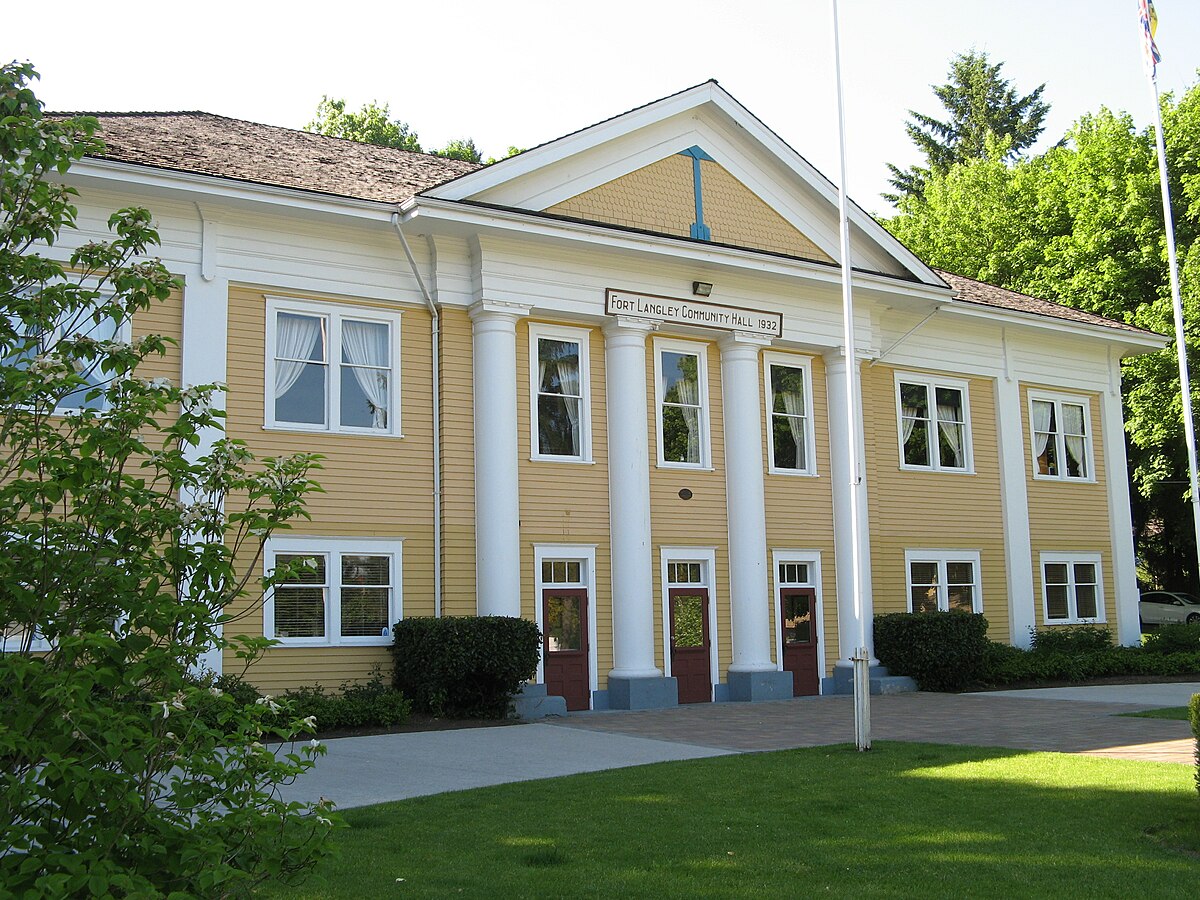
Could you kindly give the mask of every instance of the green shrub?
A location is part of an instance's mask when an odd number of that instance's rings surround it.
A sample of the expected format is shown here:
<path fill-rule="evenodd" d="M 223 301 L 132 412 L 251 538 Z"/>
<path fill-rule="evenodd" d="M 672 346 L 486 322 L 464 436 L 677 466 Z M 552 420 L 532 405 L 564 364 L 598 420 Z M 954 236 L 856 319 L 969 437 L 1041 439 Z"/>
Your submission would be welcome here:
<path fill-rule="evenodd" d="M 432 714 L 501 719 L 508 714 L 512 697 L 536 671 L 541 636 L 533 622 L 517 618 L 493 616 L 485 617 L 409 618 L 396 624 L 392 649 L 396 687 L 411 699 L 418 710 Z"/>
<path fill-rule="evenodd" d="M 1112 635 L 1107 627 L 1095 625 L 1081 625 L 1077 626 L 1056 626 L 1039 631 L 1031 630 L 1031 650 L 1036 653 L 1062 653 L 1073 654 L 1109 650 L 1113 645 Z"/>
<path fill-rule="evenodd" d="M 1191 699 L 1189 705 L 1189 718 L 1196 745 L 1195 751 L 1196 767 L 1195 779 L 1198 792 L 1200 792 L 1200 694 L 1194 694 Z"/>
<path fill-rule="evenodd" d="M 1200 673 L 1200 652 L 1153 653 L 1138 647 L 1111 647 L 1107 649 L 1069 653 L 1048 651 L 1034 652 L 992 642 L 984 656 L 984 668 L 979 678 L 981 684 L 992 686 L 1033 685 L 1054 682 L 1070 682 L 1097 678 L 1139 676 L 1162 677 Z"/>
<path fill-rule="evenodd" d="M 1143 641 L 1145 651 L 1159 653 L 1192 652 L 1200 652 L 1200 624 L 1180 624 L 1162 624 L 1153 632 L 1147 633 Z"/>
<path fill-rule="evenodd" d="M 874 622 L 875 651 L 880 661 L 891 673 L 910 676 L 916 680 L 921 690 L 960 690 L 977 682 L 984 669 L 985 655 L 988 651 L 987 622 L 983 615 L 958 612 L 937 612 L 933 613 L 902 613 L 876 616 Z"/>

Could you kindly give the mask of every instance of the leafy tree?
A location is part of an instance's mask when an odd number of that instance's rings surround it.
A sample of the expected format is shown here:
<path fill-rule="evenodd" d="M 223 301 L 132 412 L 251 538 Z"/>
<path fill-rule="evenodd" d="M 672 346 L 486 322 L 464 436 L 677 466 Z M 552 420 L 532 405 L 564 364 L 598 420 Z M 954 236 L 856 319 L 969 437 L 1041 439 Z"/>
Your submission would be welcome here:
<path fill-rule="evenodd" d="M 991 64 L 987 54 L 973 51 L 952 58 L 947 83 L 933 87 L 933 92 L 949 115 L 945 120 L 911 110 L 906 129 L 908 135 L 925 157 L 925 165 L 915 165 L 906 170 L 887 164 L 892 176 L 890 182 L 899 192 L 882 196 L 894 204 L 903 196 L 922 196 L 930 174 L 944 174 L 953 164 L 987 156 L 1000 147 L 1006 159 L 1013 159 L 1034 143 L 1043 130 L 1043 121 L 1050 108 L 1041 98 L 1045 84 L 1021 97 L 1008 80 L 1001 77 L 1002 63 Z"/>
<path fill-rule="evenodd" d="M 100 151 L 95 118 L 48 119 L 28 83 L 37 75 L 29 64 L 0 65 L 0 359 L 0 782 L 0 894 L 28 897 L 101 896 L 224 896 L 247 892 L 258 880 L 300 873 L 323 853 L 332 821 L 322 807 L 281 801 L 276 788 L 311 766 L 319 746 L 275 752 L 262 742 L 290 738 L 303 725 L 272 700 L 242 706 L 213 682 L 191 676 L 205 647 L 229 645 L 216 631 L 228 603 L 246 591 L 263 539 L 302 512 L 314 457 L 254 460 L 243 445 L 219 438 L 205 456 L 195 457 L 202 435 L 220 429 L 223 416 L 211 404 L 217 385 L 182 387 L 138 375 L 139 365 L 167 350 L 169 339 L 149 334 L 123 341 L 120 327 L 179 287 L 160 261 L 145 256 L 159 242 L 147 210 L 128 207 L 111 215 L 112 240 L 82 243 L 69 254 L 47 255 L 75 226 L 74 189 L 52 181 L 85 155 Z M 263 640 L 243 640 L 238 650 L 248 660 L 264 647 Z"/>
<path fill-rule="evenodd" d="M 432 151 L 432 155 L 450 159 L 456 159 L 473 163 L 482 163 L 482 155 L 470 138 L 452 140 L 442 149 Z"/>
<path fill-rule="evenodd" d="M 490 157 L 484 161 L 484 165 L 491 165 L 503 158 L 509 158 L 524 152 L 526 148 L 520 148 L 510 144 L 504 156 L 505 157 Z"/>
<path fill-rule="evenodd" d="M 390 117 L 389 104 L 378 105 L 375 101 L 368 102 L 358 112 L 346 112 L 346 100 L 323 95 L 316 112 L 316 117 L 305 126 L 305 130 L 325 135 L 409 151 L 422 152 L 417 134 L 410 132 L 408 124 Z"/>
<path fill-rule="evenodd" d="M 1007 161 L 997 153 L 959 163 L 929 176 L 923 197 L 907 196 L 900 200 L 900 214 L 885 224 L 903 242 L 932 265 L 1167 334 L 1174 334 L 1156 156 L 1152 131 L 1137 129 L 1130 116 L 1103 109 L 1076 122 L 1061 145 L 1033 158 Z M 1191 512 L 1185 497 L 1188 479 L 1178 374 L 1174 346 L 1126 360 L 1123 365 L 1124 399 L 1137 553 L 1145 575 L 1153 582 L 1175 588 L 1199 587 Z M 1194 85 L 1177 103 L 1169 96 L 1163 99 L 1164 132 L 1171 178 L 1189 356 L 1193 373 L 1200 370 L 1200 174 L 1200 88 Z M 1192 401 L 1200 410 L 1200 393 Z"/>

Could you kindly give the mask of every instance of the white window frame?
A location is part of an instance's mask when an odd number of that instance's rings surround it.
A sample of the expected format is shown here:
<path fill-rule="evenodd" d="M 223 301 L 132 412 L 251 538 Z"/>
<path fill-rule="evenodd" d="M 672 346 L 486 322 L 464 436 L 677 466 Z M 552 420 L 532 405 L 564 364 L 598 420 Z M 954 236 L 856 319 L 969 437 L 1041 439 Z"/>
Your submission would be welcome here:
<path fill-rule="evenodd" d="M 810 357 L 776 352 L 763 352 L 764 393 L 768 473 L 773 474 L 813 477 L 818 476 L 814 418 L 812 370 Z M 771 374 L 772 365 L 803 370 L 805 383 L 804 411 L 805 431 L 804 435 L 806 467 L 800 469 L 779 468 L 775 462 L 773 433 L 774 401 Z"/>
<path fill-rule="evenodd" d="M 1072 552 L 1045 551 L 1039 555 L 1039 576 L 1041 584 L 1042 606 L 1042 623 L 1047 626 L 1090 624 L 1104 624 L 1106 619 L 1104 595 L 1102 557 L 1101 553 L 1088 551 Z M 1051 619 L 1048 615 L 1048 597 L 1045 567 L 1049 564 L 1066 564 L 1068 571 L 1068 607 L 1071 615 L 1064 619 Z M 1097 617 L 1078 617 L 1075 573 L 1074 568 L 1075 564 L 1089 564 L 1094 566 L 1096 595 Z"/>
<path fill-rule="evenodd" d="M 716 549 L 712 547 L 660 547 L 660 580 L 661 592 L 663 669 L 665 677 L 671 677 L 670 642 L 670 587 L 687 587 L 670 582 L 668 575 L 670 563 L 700 562 L 703 581 L 700 585 L 708 591 L 708 612 L 710 651 L 710 671 L 715 698 L 715 688 L 720 684 L 720 672 L 718 664 L 718 633 L 715 564 Z"/>
<path fill-rule="evenodd" d="M 972 596 L 973 601 L 972 613 L 983 613 L 982 579 L 979 550 L 915 548 L 905 550 L 906 609 L 910 613 L 914 611 L 912 605 L 912 578 L 911 567 L 912 563 L 935 563 L 938 567 L 937 601 L 939 612 L 949 612 L 947 568 L 947 563 L 971 563 L 973 573 Z"/>
<path fill-rule="evenodd" d="M 1027 397 L 1030 451 L 1033 479 L 1045 481 L 1066 481 L 1074 483 L 1096 483 L 1096 473 L 1093 433 L 1091 418 L 1091 397 L 1087 395 L 1030 390 Z M 1056 428 L 1054 435 L 1056 457 L 1059 461 L 1059 474 L 1041 474 L 1039 470 L 1034 412 L 1034 401 L 1053 403 Z M 1065 434 L 1063 424 L 1062 407 L 1065 403 L 1083 408 L 1086 477 L 1068 475 Z"/>
<path fill-rule="evenodd" d="M 819 684 L 823 687 L 826 670 L 824 650 L 824 643 L 821 562 L 820 550 L 792 550 L 780 549 L 771 551 L 772 567 L 771 582 L 773 586 L 776 662 L 778 671 L 783 671 L 783 626 L 780 593 L 782 589 L 792 587 L 808 587 L 815 591 L 815 601 L 813 615 L 815 623 L 816 651 L 820 676 Z M 784 582 L 779 579 L 779 568 L 781 564 L 803 564 L 808 566 L 808 580 L 804 582 Z"/>
<path fill-rule="evenodd" d="M 263 636 L 279 641 L 281 646 L 320 647 L 353 646 L 389 646 L 393 643 L 392 626 L 403 618 L 402 590 L 403 576 L 402 552 L 403 538 L 341 538 L 289 535 L 269 538 L 264 548 L 264 574 L 268 576 L 275 570 L 275 556 L 300 554 L 325 556 L 329 585 L 325 613 L 325 637 L 276 637 L 274 626 L 274 590 L 268 591 L 264 598 L 263 617 Z M 341 620 L 341 559 L 343 555 L 391 556 L 392 593 L 386 624 L 387 635 L 345 637 L 340 634 Z"/>
<path fill-rule="evenodd" d="M 542 579 L 542 563 L 549 560 L 580 562 L 582 567 L 581 581 L 577 584 L 559 586 L 583 588 L 588 591 L 587 617 L 589 680 L 589 707 L 599 686 L 598 653 L 596 643 L 597 637 L 596 586 L 596 545 L 584 545 L 534 544 L 535 620 L 539 631 L 543 631 L 543 591 L 547 586 Z M 535 684 L 545 684 L 543 654 L 543 643 L 539 641 L 538 660 Z"/>
<path fill-rule="evenodd" d="M 403 437 L 401 429 L 401 311 L 355 306 L 347 304 L 268 296 L 266 300 L 266 329 L 264 369 L 264 428 L 304 432 L 366 435 L 381 437 Z M 325 406 L 325 426 L 276 420 L 274 397 L 277 317 L 280 312 L 323 317 L 328 322 L 329 334 Z M 341 324 L 343 319 L 385 324 L 389 326 L 391 359 L 389 390 L 388 429 L 379 429 L 340 425 L 340 380 L 343 366 L 341 360 Z"/>
<path fill-rule="evenodd" d="M 930 374 L 896 371 L 894 381 L 899 461 L 900 470 L 927 472 L 940 472 L 956 474 L 974 474 L 972 433 L 969 397 L 969 381 Z M 903 406 L 901 398 L 901 383 L 919 385 L 926 387 L 929 404 L 929 422 L 932 432 L 930 436 L 930 465 L 909 464 L 905 459 Z M 958 390 L 962 399 L 963 421 L 963 449 L 964 467 L 943 466 L 940 461 L 940 427 L 937 414 L 936 388 Z"/>
<path fill-rule="evenodd" d="M 663 468 L 678 468 L 694 470 L 711 470 L 710 412 L 707 363 L 708 344 L 703 342 L 663 338 L 655 338 L 653 342 L 654 362 L 657 465 Z M 696 463 L 672 461 L 665 460 L 663 433 L 663 411 L 664 397 L 662 381 L 662 355 L 663 351 L 694 355 L 698 360 L 697 373 L 699 401 L 699 449 L 700 461 Z"/>
<path fill-rule="evenodd" d="M 592 438 L 590 372 L 590 330 L 538 323 L 529 323 L 530 441 L 530 460 L 565 463 L 592 463 Z M 540 452 L 538 427 L 539 391 L 538 370 L 539 366 L 538 343 L 540 339 L 576 342 L 579 348 L 580 411 L 578 424 L 580 431 L 580 453 L 576 455 L 553 455 Z"/>

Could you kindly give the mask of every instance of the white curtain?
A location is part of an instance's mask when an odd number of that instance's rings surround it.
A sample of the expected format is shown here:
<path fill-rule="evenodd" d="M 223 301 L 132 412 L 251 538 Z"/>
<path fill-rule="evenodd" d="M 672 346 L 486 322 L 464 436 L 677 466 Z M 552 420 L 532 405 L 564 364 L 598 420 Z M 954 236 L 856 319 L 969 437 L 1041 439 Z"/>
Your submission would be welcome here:
<path fill-rule="evenodd" d="M 1085 454 L 1085 445 L 1083 408 L 1072 404 L 1063 404 L 1062 409 L 1064 438 L 1069 459 L 1077 464 L 1079 476 L 1087 477 Z"/>
<path fill-rule="evenodd" d="M 903 437 L 903 441 L 906 445 L 919 418 L 919 409 L 916 407 L 906 407 L 902 408 Z"/>
<path fill-rule="evenodd" d="M 683 376 L 676 383 L 680 405 L 684 405 L 681 409 L 688 432 L 688 449 L 687 462 L 700 462 L 699 447 L 699 402 L 698 381 Z"/>
<path fill-rule="evenodd" d="M 783 402 L 784 409 L 787 414 L 786 419 L 795 448 L 797 467 L 804 468 L 806 464 L 803 428 L 803 416 L 805 412 L 803 396 L 800 391 L 783 391 L 779 395 Z"/>
<path fill-rule="evenodd" d="M 1033 404 L 1033 424 L 1035 435 L 1035 444 L 1036 456 L 1040 457 L 1044 454 L 1051 435 L 1050 430 L 1053 407 L 1051 403 L 1036 400 Z"/>
<path fill-rule="evenodd" d="M 304 371 L 305 360 L 310 358 L 312 351 L 323 331 L 324 320 L 317 317 L 278 313 L 276 323 L 275 398 L 279 398 L 288 392 Z"/>
<path fill-rule="evenodd" d="M 937 409 L 939 429 L 940 433 L 950 447 L 954 455 L 954 466 L 959 467 L 964 466 L 961 427 L 957 421 L 959 409 L 951 405 L 939 404 Z"/>
<path fill-rule="evenodd" d="M 559 381 L 564 398 L 564 404 L 571 427 L 572 452 L 577 455 L 580 453 L 579 408 L 580 381 L 578 359 L 560 359 L 557 363 L 557 372 Z"/>
<path fill-rule="evenodd" d="M 356 380 L 368 400 L 373 418 L 373 427 L 383 429 L 387 428 L 389 347 L 389 328 L 384 324 L 346 320 L 342 324 L 342 346 L 345 360 L 350 363 Z"/>

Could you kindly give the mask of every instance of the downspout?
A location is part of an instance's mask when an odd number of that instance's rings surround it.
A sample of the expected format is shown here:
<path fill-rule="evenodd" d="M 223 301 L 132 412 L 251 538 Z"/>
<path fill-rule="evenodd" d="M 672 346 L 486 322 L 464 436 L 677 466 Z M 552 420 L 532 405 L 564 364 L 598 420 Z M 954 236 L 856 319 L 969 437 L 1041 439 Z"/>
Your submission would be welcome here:
<path fill-rule="evenodd" d="M 433 428 L 434 532 L 434 605 L 435 617 L 442 617 L 442 499 L 440 411 L 440 307 L 432 297 L 401 227 L 399 213 L 392 213 L 391 222 L 400 240 L 410 268 L 431 315 Z"/>

